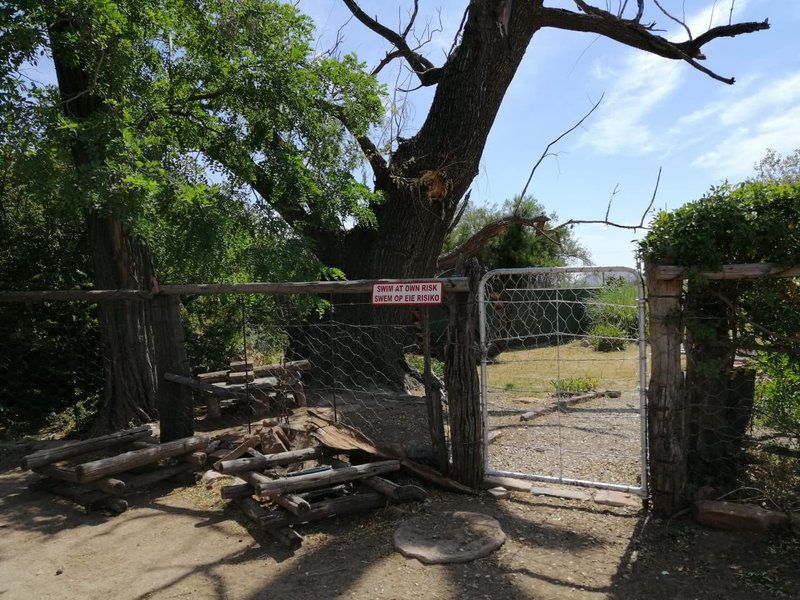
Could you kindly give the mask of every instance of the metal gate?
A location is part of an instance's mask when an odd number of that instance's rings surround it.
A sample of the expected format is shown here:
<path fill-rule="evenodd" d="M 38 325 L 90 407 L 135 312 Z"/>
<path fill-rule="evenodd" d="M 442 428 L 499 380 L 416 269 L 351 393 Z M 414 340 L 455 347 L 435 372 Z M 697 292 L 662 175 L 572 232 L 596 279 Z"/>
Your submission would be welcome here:
<path fill-rule="evenodd" d="M 646 494 L 646 354 L 644 296 L 641 276 L 637 270 L 625 267 L 551 267 L 495 270 L 483 276 L 479 290 L 481 361 L 481 396 L 486 426 L 484 433 L 486 472 L 490 474 Z"/>

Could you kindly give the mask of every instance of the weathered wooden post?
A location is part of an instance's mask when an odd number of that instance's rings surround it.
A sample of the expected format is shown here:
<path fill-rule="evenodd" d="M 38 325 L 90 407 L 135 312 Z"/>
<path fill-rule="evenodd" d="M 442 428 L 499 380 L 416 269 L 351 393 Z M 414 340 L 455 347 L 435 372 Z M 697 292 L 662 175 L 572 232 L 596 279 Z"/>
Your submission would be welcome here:
<path fill-rule="evenodd" d="M 656 266 L 649 263 L 646 267 L 646 281 L 648 294 L 651 358 L 651 374 L 648 392 L 648 417 L 650 484 L 653 509 L 656 514 L 671 515 L 687 505 L 687 445 L 686 400 L 684 390 L 684 377 L 681 362 L 681 347 L 683 334 L 681 300 L 684 282 L 680 276 L 672 279 L 659 279 Z"/>
<path fill-rule="evenodd" d="M 445 376 L 448 399 L 452 460 L 451 476 L 461 483 L 477 489 L 482 485 L 484 477 L 484 450 L 483 439 L 484 425 L 480 399 L 478 373 L 479 350 L 476 337 L 477 317 L 477 291 L 480 279 L 480 267 L 477 259 L 471 259 L 465 263 L 464 273 L 469 279 L 469 292 L 451 294 L 450 299 L 450 317 L 446 351 Z"/>
<path fill-rule="evenodd" d="M 430 315 L 428 306 L 422 306 L 420 310 L 422 325 L 422 336 L 424 364 L 424 381 L 429 429 L 432 445 L 436 459 L 437 466 L 442 474 L 447 475 L 449 470 L 448 454 L 445 437 L 442 404 L 442 389 L 441 382 L 432 371 L 431 362 L 430 333 Z"/>
<path fill-rule="evenodd" d="M 171 373 L 181 375 L 189 375 L 188 362 L 184 346 L 183 327 L 180 312 L 180 296 L 156 294 L 152 302 L 152 327 L 153 331 L 157 396 L 160 426 L 160 439 L 161 443 L 193 435 L 194 431 L 194 412 L 192 392 L 187 387 L 164 379 L 164 373 Z"/>

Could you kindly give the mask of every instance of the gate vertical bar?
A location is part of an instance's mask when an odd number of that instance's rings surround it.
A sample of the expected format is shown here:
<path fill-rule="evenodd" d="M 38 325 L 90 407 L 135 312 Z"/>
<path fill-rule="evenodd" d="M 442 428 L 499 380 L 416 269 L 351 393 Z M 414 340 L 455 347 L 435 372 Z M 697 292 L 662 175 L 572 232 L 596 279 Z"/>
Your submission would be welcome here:
<path fill-rule="evenodd" d="M 488 401 L 487 362 L 488 354 L 486 335 L 486 298 L 485 287 L 488 280 L 494 272 L 490 271 L 483 276 L 480 281 L 477 292 L 479 315 L 479 337 L 481 357 L 480 370 L 480 390 L 481 408 L 483 415 L 483 437 L 482 435 L 484 449 L 483 460 L 485 474 L 489 469 L 489 434 Z"/>
<path fill-rule="evenodd" d="M 645 322 L 646 318 L 645 293 L 641 272 L 637 280 L 638 296 L 637 301 L 639 325 L 638 329 L 639 363 L 639 402 L 641 448 L 640 495 L 645 499 L 648 494 L 648 462 L 647 407 L 647 372 L 646 355 L 647 351 L 646 330 Z"/>

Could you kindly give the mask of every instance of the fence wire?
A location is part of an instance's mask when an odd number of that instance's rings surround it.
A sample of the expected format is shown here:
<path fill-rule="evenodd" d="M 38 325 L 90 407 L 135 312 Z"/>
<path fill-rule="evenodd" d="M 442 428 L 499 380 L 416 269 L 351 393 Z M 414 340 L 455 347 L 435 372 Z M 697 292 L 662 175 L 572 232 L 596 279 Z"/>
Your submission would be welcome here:
<path fill-rule="evenodd" d="M 759 503 L 770 508 L 791 511 L 800 509 L 800 341 L 800 287 L 797 280 L 781 280 L 702 282 L 690 281 L 684 292 L 683 305 L 684 338 L 682 363 L 685 386 L 687 437 L 685 441 L 689 491 L 695 498 L 717 498 L 736 499 Z"/>
<path fill-rule="evenodd" d="M 488 472 L 513 474 L 527 478 L 641 492 L 645 490 L 644 401 L 644 352 L 641 289 L 636 271 L 594 268 L 556 269 L 495 270 L 484 277 L 482 294 L 483 396 L 487 418 Z"/>
<path fill-rule="evenodd" d="M 423 462 L 436 463 L 430 435 L 424 371 L 423 317 L 430 319 L 431 387 L 443 388 L 443 362 L 448 316 L 446 306 L 418 307 L 372 306 L 366 294 L 218 295 L 182 297 L 186 353 L 192 375 L 204 379 L 210 372 L 218 375 L 207 381 L 223 389 L 230 386 L 251 395 L 256 401 L 224 398 L 215 405 L 216 414 L 211 418 L 207 411 L 214 404 L 204 392 L 195 392 L 196 428 L 201 431 L 254 422 L 267 417 L 287 417 L 301 402 L 324 410 L 332 418 L 355 427 L 377 442 Z M 13 435 L 48 427 L 61 432 L 89 426 L 105 400 L 106 368 L 111 362 L 102 342 L 98 303 L 75 301 L 0 304 L 0 425 Z M 445 426 L 445 445 L 448 441 L 446 394 L 436 395 L 441 400 Z M 231 362 L 249 362 L 251 373 L 231 370 Z M 302 369 L 273 369 L 305 363 Z"/>

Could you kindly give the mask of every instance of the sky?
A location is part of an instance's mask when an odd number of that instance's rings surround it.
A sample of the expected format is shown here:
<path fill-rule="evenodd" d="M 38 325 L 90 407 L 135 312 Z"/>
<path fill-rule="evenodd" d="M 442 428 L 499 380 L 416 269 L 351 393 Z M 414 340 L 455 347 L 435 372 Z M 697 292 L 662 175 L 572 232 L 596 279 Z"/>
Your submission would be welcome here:
<path fill-rule="evenodd" d="M 711 42 L 704 47 L 707 67 L 724 76 L 737 78 L 733 87 L 714 80 L 683 62 L 659 58 L 591 34 L 549 30 L 537 32 L 507 93 L 485 147 L 479 174 L 472 186 L 472 205 L 496 205 L 522 191 L 532 166 L 548 143 L 577 122 L 602 95 L 604 100 L 582 126 L 552 149 L 558 153 L 537 168 L 529 191 L 560 219 L 603 219 L 613 193 L 609 219 L 622 224 L 638 224 L 651 199 L 659 169 L 663 169 L 654 205 L 658 209 L 672 209 L 700 197 L 715 184 L 740 181 L 752 175 L 754 165 L 770 147 L 785 155 L 800 145 L 800 0 L 734 0 L 733 21 L 770 21 L 771 30 Z M 328 50 L 339 35 L 341 52 L 353 52 L 372 68 L 392 46 L 353 18 L 340 0 L 300 0 L 299 7 L 314 20 L 317 52 Z M 635 265 L 635 232 L 598 225 L 580 225 L 574 231 L 598 266 Z M 421 51 L 437 65 L 441 64 L 466 6 L 466 0 L 421 0 L 417 23 L 443 27 Z M 712 25 L 727 24 L 732 0 L 661 0 L 662 7 L 685 18 L 695 37 Z M 360 0 L 363 10 L 390 27 L 405 23 L 413 1 Z M 430 87 L 408 94 L 406 135 L 412 135 L 424 119 L 433 94 Z M 684 40 L 686 31 L 657 12 L 646 12 L 643 21 L 656 20 L 670 39 Z M 400 60 L 379 75 L 391 90 L 406 79 Z M 546 4 L 574 9 L 574 2 L 551 0 Z"/>

